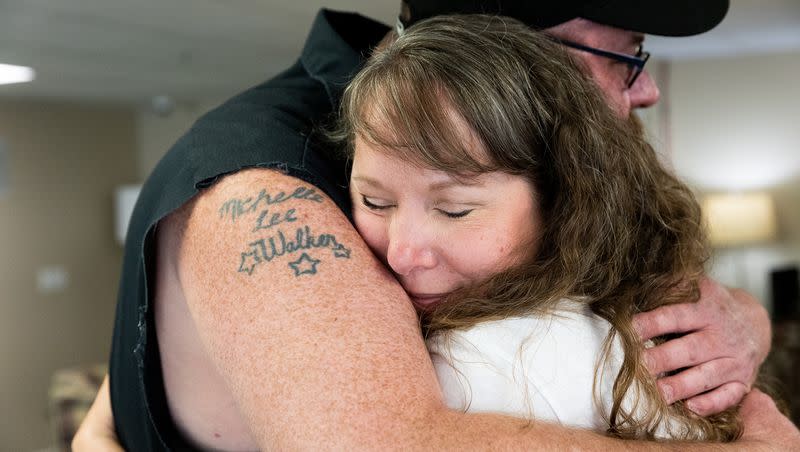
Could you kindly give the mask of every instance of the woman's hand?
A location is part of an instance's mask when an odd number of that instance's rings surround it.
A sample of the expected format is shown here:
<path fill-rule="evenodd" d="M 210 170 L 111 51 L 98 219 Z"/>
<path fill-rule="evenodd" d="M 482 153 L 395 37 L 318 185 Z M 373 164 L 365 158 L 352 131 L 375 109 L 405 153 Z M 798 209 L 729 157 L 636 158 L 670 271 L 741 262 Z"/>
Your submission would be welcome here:
<path fill-rule="evenodd" d="M 115 432 L 113 415 L 111 407 L 108 376 L 106 376 L 90 409 L 72 441 L 72 451 L 77 452 L 91 452 L 95 451 L 112 452 L 122 452 L 123 450 L 119 443 Z"/>
<path fill-rule="evenodd" d="M 755 380 L 759 367 L 768 354 L 771 341 L 771 327 L 767 312 L 757 300 L 744 291 L 726 288 L 714 281 L 706 278 L 700 283 L 701 297 L 697 303 L 686 303 L 664 306 L 649 312 L 638 314 L 634 319 L 634 324 L 643 340 L 671 333 L 687 333 L 682 336 L 645 351 L 644 357 L 651 372 L 655 375 L 686 368 L 677 374 L 661 378 L 658 382 L 661 392 L 667 403 L 686 399 L 688 408 L 700 415 L 714 414 L 735 405 L 747 394 Z"/>

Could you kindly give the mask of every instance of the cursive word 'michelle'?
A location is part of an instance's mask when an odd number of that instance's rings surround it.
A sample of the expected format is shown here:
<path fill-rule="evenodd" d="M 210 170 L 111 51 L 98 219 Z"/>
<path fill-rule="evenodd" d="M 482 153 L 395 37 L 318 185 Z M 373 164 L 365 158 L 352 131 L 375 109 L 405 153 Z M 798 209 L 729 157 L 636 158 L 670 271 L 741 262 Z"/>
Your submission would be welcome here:
<path fill-rule="evenodd" d="M 292 192 L 288 194 L 282 191 L 274 194 L 266 192 L 266 189 L 260 191 L 256 198 L 250 197 L 242 199 L 237 198 L 231 199 L 223 203 L 219 210 L 219 215 L 221 219 L 229 215 L 234 222 L 239 217 L 245 214 L 255 212 L 258 208 L 282 203 L 292 199 L 305 200 L 319 203 L 323 202 L 323 198 L 315 189 L 306 187 L 298 187 Z"/>

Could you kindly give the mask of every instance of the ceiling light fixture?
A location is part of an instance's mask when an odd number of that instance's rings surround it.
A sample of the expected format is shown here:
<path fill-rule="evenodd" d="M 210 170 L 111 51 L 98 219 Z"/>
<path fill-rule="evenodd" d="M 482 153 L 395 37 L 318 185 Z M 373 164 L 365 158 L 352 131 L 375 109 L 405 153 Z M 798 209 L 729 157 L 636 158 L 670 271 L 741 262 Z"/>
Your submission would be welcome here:
<path fill-rule="evenodd" d="M 34 80 L 36 76 L 35 70 L 29 67 L 5 64 L 0 64 L 0 85 L 29 82 Z"/>

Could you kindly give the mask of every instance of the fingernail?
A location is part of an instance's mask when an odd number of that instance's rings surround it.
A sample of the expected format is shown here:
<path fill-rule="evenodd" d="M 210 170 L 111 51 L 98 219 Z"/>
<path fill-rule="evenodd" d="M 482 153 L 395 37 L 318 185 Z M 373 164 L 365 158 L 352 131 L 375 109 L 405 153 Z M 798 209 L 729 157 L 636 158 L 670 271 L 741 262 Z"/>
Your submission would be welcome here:
<path fill-rule="evenodd" d="M 699 413 L 700 407 L 695 402 L 691 401 L 686 401 L 686 406 L 688 409 L 696 414 L 701 414 Z"/>

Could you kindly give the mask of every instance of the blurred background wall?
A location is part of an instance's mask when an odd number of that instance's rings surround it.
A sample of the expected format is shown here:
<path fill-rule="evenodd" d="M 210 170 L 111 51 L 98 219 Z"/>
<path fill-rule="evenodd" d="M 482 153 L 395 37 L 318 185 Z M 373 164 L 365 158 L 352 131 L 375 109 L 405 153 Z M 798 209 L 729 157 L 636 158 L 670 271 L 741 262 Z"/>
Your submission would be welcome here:
<path fill-rule="evenodd" d="M 656 147 L 673 167 L 676 173 L 689 183 L 701 201 L 713 195 L 745 195 L 756 193 L 768 195 L 774 204 L 775 229 L 769 236 L 747 243 L 717 246 L 710 267 L 711 273 L 719 280 L 731 286 L 746 288 L 772 310 L 772 295 L 769 283 L 769 270 L 800 264 L 800 130 L 797 126 L 800 89 L 796 82 L 796 75 L 800 69 L 800 50 L 751 54 L 659 62 L 651 71 L 657 78 L 662 90 L 662 101 L 642 114 Z"/>
<path fill-rule="evenodd" d="M 136 170 L 137 151 L 135 143 L 136 115 L 132 109 L 73 103 L 4 99 L 0 104 L 0 134 L 5 144 L 6 159 L 9 169 L 7 187 L 0 196 L 0 353 L 0 451 L 34 450 L 51 443 L 48 409 L 48 390 L 53 373 L 60 368 L 107 360 L 122 249 L 113 236 L 112 194 L 117 185 L 140 180 Z"/>
<path fill-rule="evenodd" d="M 746 287 L 769 305 L 770 293 L 766 278 L 767 270 L 800 260 L 800 131 L 798 127 L 800 92 L 796 77 L 800 72 L 800 52 L 782 52 L 775 54 L 728 58 L 715 61 L 692 61 L 672 65 L 670 88 L 673 158 L 676 171 L 687 179 L 702 194 L 726 192 L 765 192 L 774 199 L 777 228 L 773 237 L 760 243 L 738 249 L 720 250 L 714 263 L 717 276 L 727 283 Z"/>

